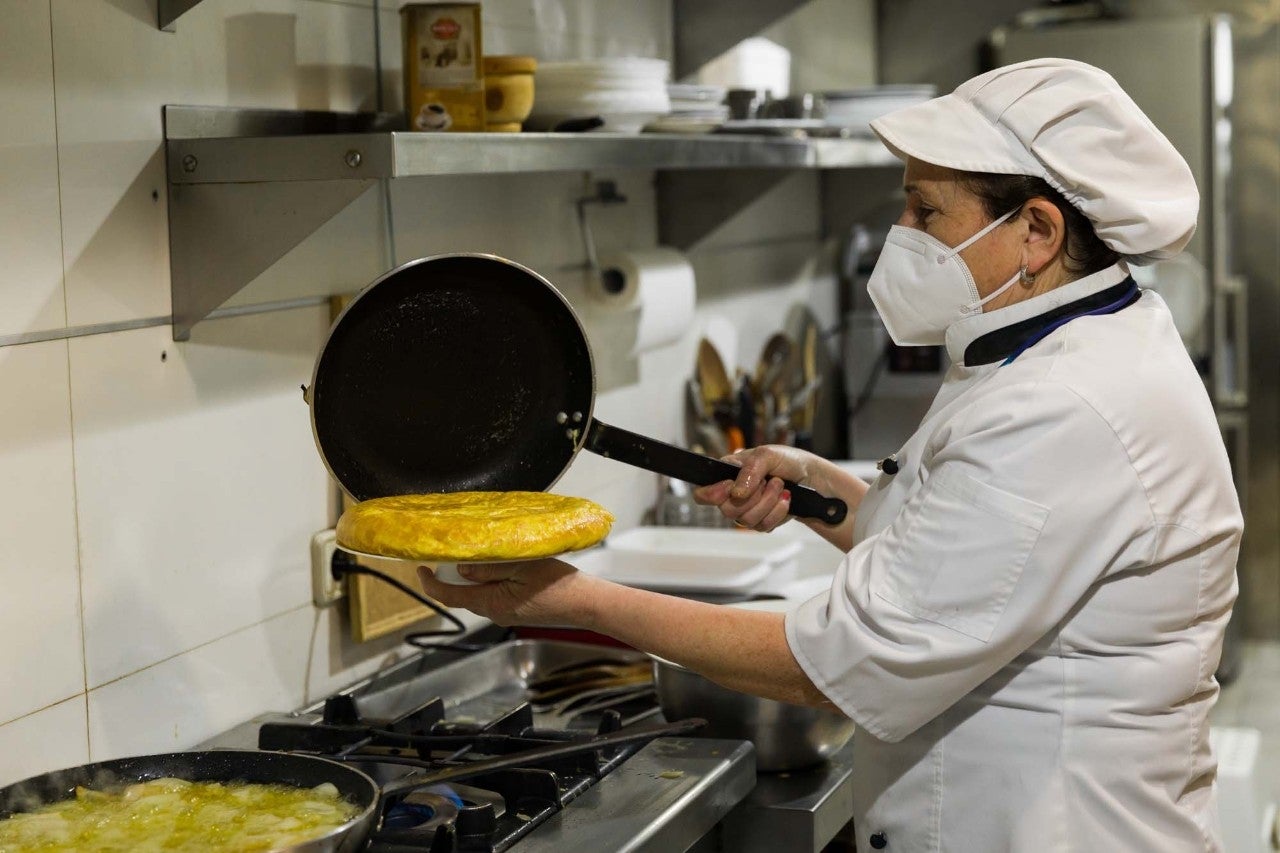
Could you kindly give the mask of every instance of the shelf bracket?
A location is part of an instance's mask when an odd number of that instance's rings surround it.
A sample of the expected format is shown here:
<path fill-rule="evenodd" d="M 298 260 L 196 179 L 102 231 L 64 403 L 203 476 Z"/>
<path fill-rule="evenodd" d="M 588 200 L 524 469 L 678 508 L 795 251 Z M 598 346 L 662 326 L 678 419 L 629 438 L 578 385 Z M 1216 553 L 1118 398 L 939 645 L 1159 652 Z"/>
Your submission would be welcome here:
<path fill-rule="evenodd" d="M 173 32 L 176 20 L 203 0 L 158 0 L 158 26 L 162 31 Z"/>
<path fill-rule="evenodd" d="M 226 301 L 376 183 L 376 179 L 356 179 L 241 183 L 169 184 L 170 263 L 174 341 L 188 340 L 193 326 Z"/>

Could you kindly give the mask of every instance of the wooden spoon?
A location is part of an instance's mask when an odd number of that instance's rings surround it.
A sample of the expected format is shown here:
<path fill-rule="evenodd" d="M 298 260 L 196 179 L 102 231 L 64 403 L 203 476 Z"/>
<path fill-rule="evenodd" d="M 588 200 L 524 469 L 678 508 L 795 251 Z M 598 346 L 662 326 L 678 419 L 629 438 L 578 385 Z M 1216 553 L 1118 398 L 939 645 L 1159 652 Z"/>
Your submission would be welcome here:
<path fill-rule="evenodd" d="M 717 405 L 731 404 L 734 397 L 734 389 L 722 360 L 716 348 L 706 338 L 702 338 L 699 343 L 697 358 L 697 372 L 702 394 L 705 416 L 714 417 Z"/>

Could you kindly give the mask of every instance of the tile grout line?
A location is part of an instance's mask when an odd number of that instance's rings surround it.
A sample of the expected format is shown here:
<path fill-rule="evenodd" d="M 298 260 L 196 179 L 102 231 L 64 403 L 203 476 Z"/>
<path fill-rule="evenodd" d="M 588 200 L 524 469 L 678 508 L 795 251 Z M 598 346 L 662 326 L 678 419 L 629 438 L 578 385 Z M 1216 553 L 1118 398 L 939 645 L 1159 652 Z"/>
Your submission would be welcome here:
<path fill-rule="evenodd" d="M 75 423 L 73 402 L 70 345 L 69 340 L 63 339 L 63 345 L 67 368 L 67 404 L 72 480 L 72 500 L 76 545 L 77 611 L 81 638 L 82 686 L 83 684 L 86 759 L 91 756 L 91 730 L 89 721 L 87 651 L 84 592 L 83 562 L 80 523 L 75 445 Z M 64 206 L 61 164 L 61 153 L 58 105 L 57 71 L 53 0 L 48 0 L 47 7 L 49 19 L 51 91 L 54 121 L 55 161 L 59 210 L 59 246 L 62 270 L 62 285 L 64 312 L 64 325 L 69 323 L 70 315 L 68 293 Z"/>
<path fill-rule="evenodd" d="M 0 729 L 22 721 L 35 715 L 49 710 L 62 704 L 76 700 L 77 698 L 86 697 L 87 693 L 82 691 L 70 695 L 52 702 L 48 704 L 7 720 L 0 721 Z"/>
<path fill-rule="evenodd" d="M 260 626 L 268 622 L 304 609 L 314 607 L 313 603 L 307 602 L 269 615 L 252 623 L 234 629 L 224 634 L 209 639 L 196 645 L 167 656 L 91 687 L 87 686 L 86 676 L 86 695 L 90 693 L 173 660 L 191 652 L 199 650 L 240 633 Z"/>

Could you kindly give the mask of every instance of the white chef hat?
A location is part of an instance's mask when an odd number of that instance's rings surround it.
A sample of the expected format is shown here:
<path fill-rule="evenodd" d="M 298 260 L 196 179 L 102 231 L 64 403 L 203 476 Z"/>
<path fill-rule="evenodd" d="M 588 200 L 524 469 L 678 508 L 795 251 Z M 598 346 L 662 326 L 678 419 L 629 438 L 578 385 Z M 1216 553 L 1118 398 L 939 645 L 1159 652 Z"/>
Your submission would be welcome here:
<path fill-rule="evenodd" d="M 1084 62 L 1044 57 L 998 68 L 968 80 L 948 95 L 892 112 L 871 122 L 872 129 L 895 155 L 905 160 L 908 155 L 926 162 L 962 171 L 1028 175 L 1043 178 L 1091 221 L 1100 240 L 1133 263 L 1149 263 L 1178 254 L 1194 234 L 1200 198 L 1186 161 L 1109 74 Z"/>

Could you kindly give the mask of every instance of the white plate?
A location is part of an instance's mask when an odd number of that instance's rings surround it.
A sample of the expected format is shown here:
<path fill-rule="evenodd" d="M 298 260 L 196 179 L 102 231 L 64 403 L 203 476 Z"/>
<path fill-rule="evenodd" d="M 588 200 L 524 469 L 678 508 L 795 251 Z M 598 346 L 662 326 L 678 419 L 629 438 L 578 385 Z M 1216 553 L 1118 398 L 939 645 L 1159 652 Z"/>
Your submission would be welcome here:
<path fill-rule="evenodd" d="M 475 585 L 476 582 L 465 579 L 457 571 L 458 565 L 504 564 L 523 563 L 543 559 L 560 559 L 570 554 L 579 553 L 586 549 L 542 557 L 501 560 L 485 560 L 444 562 L 375 554 L 361 551 L 335 543 L 338 549 L 357 557 L 403 565 L 426 566 L 432 569 L 437 578 L 443 582 L 458 585 Z"/>
<path fill-rule="evenodd" d="M 687 119 L 673 120 L 666 118 L 660 118 L 644 126 L 643 131 L 651 133 L 696 134 L 707 134 L 713 132 L 723 124 L 723 120 L 715 119 Z"/>
<path fill-rule="evenodd" d="M 544 97 L 540 94 L 535 103 L 533 114 L 537 115 L 550 114 L 594 114 L 602 112 L 620 112 L 649 111 L 664 115 L 670 111 L 669 101 L 660 93 L 625 93 L 603 92 L 601 93 L 574 93 L 561 96 L 548 95 Z"/>
<path fill-rule="evenodd" d="M 581 571 L 624 585 L 664 592 L 746 593 L 770 575 L 774 568 L 768 561 L 750 557 L 696 554 L 658 553 L 633 551 L 614 548 L 600 548 L 566 560 Z"/>
<path fill-rule="evenodd" d="M 762 135 L 787 135 L 799 132 L 824 129 L 827 125 L 823 119 L 748 119 L 726 121 L 717 131 L 721 133 L 755 134 Z"/>
<path fill-rule="evenodd" d="M 673 84 L 667 84 L 667 91 L 670 98 L 674 101 L 684 101 L 701 103 L 720 104 L 724 101 L 727 91 L 725 87 L 710 85 L 686 84 Z"/>

